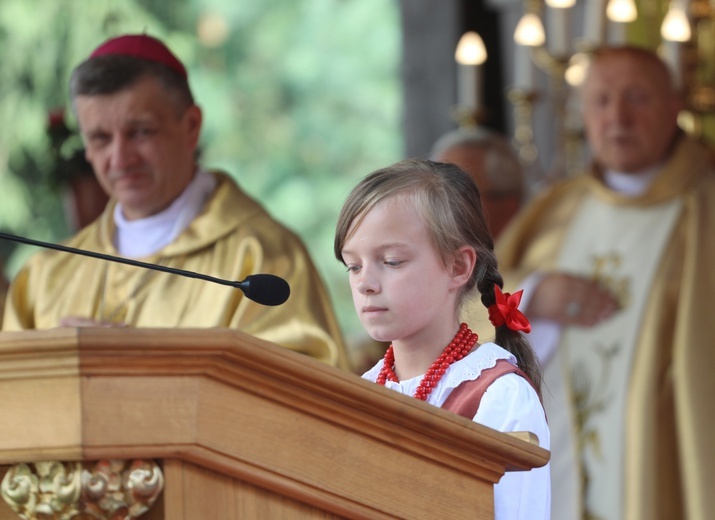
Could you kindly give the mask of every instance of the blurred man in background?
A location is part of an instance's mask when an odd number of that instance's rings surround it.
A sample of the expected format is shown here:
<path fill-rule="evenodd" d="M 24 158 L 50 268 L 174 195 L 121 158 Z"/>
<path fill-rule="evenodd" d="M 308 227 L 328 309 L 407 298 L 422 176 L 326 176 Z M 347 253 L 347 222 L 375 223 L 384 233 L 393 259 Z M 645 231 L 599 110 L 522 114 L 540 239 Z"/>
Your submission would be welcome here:
<path fill-rule="evenodd" d="M 11 284 L 3 326 L 5 330 L 48 328 L 59 326 L 230 327 L 308 355 L 332 365 L 346 367 L 343 342 L 327 292 L 300 238 L 270 217 L 260 204 L 248 197 L 226 173 L 205 171 L 197 162 L 196 155 L 203 116 L 191 93 L 186 68 L 161 41 L 144 34 L 119 36 L 102 44 L 72 72 L 70 94 L 89 162 L 99 183 L 112 198 L 100 217 L 69 240 L 68 246 L 131 258 L 229 280 L 242 280 L 261 272 L 285 278 L 291 288 L 290 298 L 283 305 L 265 306 L 250 300 L 235 288 L 121 264 L 56 252 L 41 252 L 30 259 Z"/>
<path fill-rule="evenodd" d="M 667 67 L 653 52 L 633 47 L 600 49 L 594 56 L 582 89 L 584 125 L 594 161 L 586 173 L 555 184 L 538 195 L 502 234 L 495 252 L 510 291 L 521 286 L 526 291 L 522 303 L 533 327 L 530 339 L 544 366 L 544 400 L 552 435 L 553 520 L 583 518 L 645 520 L 709 518 L 715 508 L 710 475 L 715 471 L 715 443 L 711 442 L 715 421 L 715 392 L 712 303 L 715 286 L 715 210 L 715 176 L 704 147 L 678 130 L 677 117 L 681 104 Z"/>
<path fill-rule="evenodd" d="M 435 161 L 453 163 L 469 173 L 477 184 L 480 191 L 482 203 L 492 235 L 496 239 L 508 223 L 521 208 L 525 192 L 525 180 L 522 166 L 508 140 L 496 132 L 483 128 L 459 129 L 445 134 L 434 145 L 429 158 Z"/>

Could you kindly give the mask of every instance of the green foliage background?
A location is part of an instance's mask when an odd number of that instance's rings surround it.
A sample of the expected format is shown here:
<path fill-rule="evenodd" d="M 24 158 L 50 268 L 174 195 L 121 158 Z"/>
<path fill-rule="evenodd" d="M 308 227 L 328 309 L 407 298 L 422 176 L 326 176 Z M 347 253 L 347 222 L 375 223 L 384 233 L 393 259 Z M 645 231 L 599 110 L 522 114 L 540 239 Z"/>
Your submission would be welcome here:
<path fill-rule="evenodd" d="M 400 55 L 399 12 L 395 0 L 119 0 L 102 2 L 83 0 L 3 0 L 0 4 L 0 170 L 0 229 L 38 239 L 58 241 L 71 233 L 63 217 L 62 197 L 52 182 L 53 167 L 46 128 L 48 111 L 67 104 L 67 82 L 71 68 L 87 57 L 90 51 L 105 39 L 124 32 L 146 32 L 164 39 L 187 66 L 195 96 L 204 113 L 202 164 L 209 168 L 224 168 L 252 195 L 261 201 L 273 215 L 303 237 L 330 290 L 346 337 L 361 337 L 361 329 L 354 315 L 344 268 L 332 256 L 332 238 L 337 215 L 347 192 L 362 175 L 401 158 L 399 59 Z M 231 30 L 220 47 L 204 47 L 195 35 L 199 18 L 209 12 L 221 15 Z M 10 278 L 34 250 L 0 241 L 0 258 L 6 258 L 6 272 Z"/>

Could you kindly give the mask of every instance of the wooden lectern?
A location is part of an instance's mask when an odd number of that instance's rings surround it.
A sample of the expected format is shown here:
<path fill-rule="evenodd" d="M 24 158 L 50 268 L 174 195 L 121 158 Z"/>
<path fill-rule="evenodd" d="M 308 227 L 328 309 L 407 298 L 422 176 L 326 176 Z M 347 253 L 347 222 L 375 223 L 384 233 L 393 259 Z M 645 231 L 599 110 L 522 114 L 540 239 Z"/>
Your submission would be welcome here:
<path fill-rule="evenodd" d="M 548 461 L 548 452 L 525 440 L 493 430 L 267 342 L 227 329 L 87 329 L 0 333 L 0 466 L 0 478 L 12 463 L 42 461 L 90 461 L 120 459 L 154 459 L 162 469 L 166 486 L 154 505 L 142 518 L 180 520 L 348 518 L 375 519 L 493 518 L 493 486 L 507 469 L 525 469 L 542 466 Z M 17 517 L 4 502 L 0 501 L 0 519 Z"/>

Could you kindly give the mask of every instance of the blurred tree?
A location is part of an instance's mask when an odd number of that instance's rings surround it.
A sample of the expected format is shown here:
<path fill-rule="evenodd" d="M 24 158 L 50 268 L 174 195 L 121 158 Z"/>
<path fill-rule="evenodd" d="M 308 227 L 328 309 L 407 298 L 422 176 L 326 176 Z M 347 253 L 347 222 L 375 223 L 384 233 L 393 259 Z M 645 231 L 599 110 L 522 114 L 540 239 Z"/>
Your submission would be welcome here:
<path fill-rule="evenodd" d="M 332 256 L 332 240 L 337 214 L 348 191 L 360 177 L 401 157 L 400 105 L 401 93 L 399 73 L 400 43 L 398 6 L 394 0 L 173 0 L 120 0 L 97 2 L 82 0 L 3 0 L 0 4 L 0 123 L 5 130 L 0 141 L 0 228 L 42 240 L 61 240 L 69 231 L 62 217 L 61 198 L 49 182 L 55 167 L 46 128 L 48 111 L 66 105 L 68 73 L 101 41 L 119 33 L 144 31 L 164 39 L 187 65 L 196 99 L 203 109 L 202 163 L 209 168 L 223 168 L 266 206 L 273 215 L 298 233 L 305 241 L 332 294 L 339 319 L 348 338 L 363 334 L 354 312 L 344 269 Z M 8 261 L 8 272 L 12 275 L 32 251 L 19 248 Z M 9 254 L 8 244 L 0 244 L 0 254 Z"/>
<path fill-rule="evenodd" d="M 229 23 L 228 37 L 222 46 L 202 48 L 197 63 L 203 73 L 194 74 L 194 87 L 206 113 L 204 137 L 205 164 L 224 166 L 248 191 L 258 197 L 276 217 L 298 232 L 307 244 L 332 293 L 343 328 L 348 335 L 362 333 L 354 311 L 345 272 L 332 255 L 332 241 L 338 211 L 349 189 L 360 177 L 401 157 L 399 62 L 400 41 L 397 5 L 383 0 L 274 0 L 247 6 L 228 3 L 199 11 L 199 18 L 218 13 Z"/>

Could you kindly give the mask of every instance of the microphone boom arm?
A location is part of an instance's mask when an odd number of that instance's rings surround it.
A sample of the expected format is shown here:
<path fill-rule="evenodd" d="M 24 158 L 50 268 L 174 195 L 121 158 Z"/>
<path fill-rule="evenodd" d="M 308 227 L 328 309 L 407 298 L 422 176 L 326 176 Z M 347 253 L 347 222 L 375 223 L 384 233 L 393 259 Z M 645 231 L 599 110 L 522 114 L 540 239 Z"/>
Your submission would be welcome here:
<path fill-rule="evenodd" d="M 286 300 L 290 291 L 287 282 L 279 277 L 271 275 L 253 275 L 256 281 L 268 282 L 269 288 L 277 290 L 282 293 L 287 291 L 285 298 L 280 294 L 277 299 L 271 298 L 266 299 L 261 295 L 251 290 L 250 284 L 251 276 L 242 281 L 232 281 L 181 269 L 168 267 L 116 256 L 36 240 L 0 232 L 0 238 L 59 251 L 120 263 L 132 266 L 150 269 L 211 282 L 240 289 L 250 299 L 266 305 L 278 305 Z"/>

